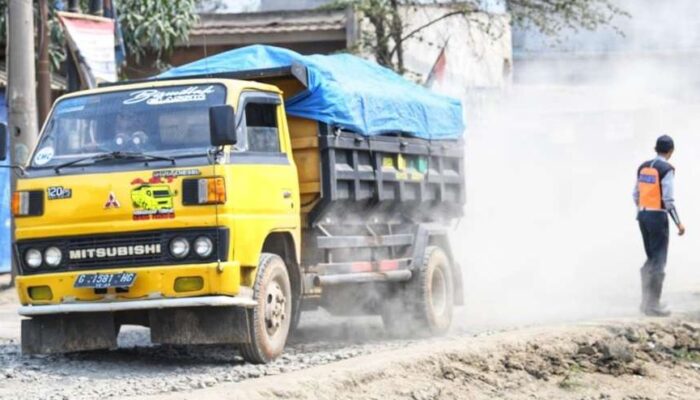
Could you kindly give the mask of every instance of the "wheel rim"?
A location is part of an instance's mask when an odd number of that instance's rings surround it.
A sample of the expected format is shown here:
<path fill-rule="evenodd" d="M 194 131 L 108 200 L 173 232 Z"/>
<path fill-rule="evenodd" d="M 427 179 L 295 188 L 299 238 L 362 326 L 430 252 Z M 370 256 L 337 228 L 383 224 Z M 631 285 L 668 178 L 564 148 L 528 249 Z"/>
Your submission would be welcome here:
<path fill-rule="evenodd" d="M 280 332 L 287 321 L 287 295 L 279 281 L 273 279 L 267 286 L 265 302 L 265 326 L 267 334 L 272 337 Z"/>
<path fill-rule="evenodd" d="M 443 271 L 439 268 L 434 268 L 431 283 L 431 294 L 430 298 L 434 314 L 440 316 L 444 314 L 447 307 L 447 285 Z"/>

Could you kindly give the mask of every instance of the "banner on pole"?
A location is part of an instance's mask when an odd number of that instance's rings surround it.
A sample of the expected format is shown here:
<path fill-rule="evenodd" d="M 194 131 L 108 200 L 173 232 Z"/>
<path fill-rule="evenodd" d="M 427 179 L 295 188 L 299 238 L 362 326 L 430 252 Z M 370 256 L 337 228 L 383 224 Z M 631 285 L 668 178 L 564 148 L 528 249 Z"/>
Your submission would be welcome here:
<path fill-rule="evenodd" d="M 71 53 L 75 60 L 81 77 L 85 85 L 89 88 L 96 87 L 99 82 L 117 82 L 117 72 L 115 56 L 115 40 L 114 36 L 115 28 L 113 19 L 81 14 L 64 12 L 57 12 L 63 27 Z"/>

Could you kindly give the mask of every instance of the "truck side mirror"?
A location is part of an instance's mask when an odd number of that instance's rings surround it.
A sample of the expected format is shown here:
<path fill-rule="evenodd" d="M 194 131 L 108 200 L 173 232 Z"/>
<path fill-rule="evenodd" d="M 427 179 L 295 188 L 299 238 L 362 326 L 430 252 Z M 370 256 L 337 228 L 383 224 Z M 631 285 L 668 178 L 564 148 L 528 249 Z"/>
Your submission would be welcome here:
<path fill-rule="evenodd" d="M 219 105 L 210 107 L 209 112 L 210 134 L 210 138 L 212 146 L 218 146 L 233 145 L 237 143 L 237 139 L 235 119 L 235 112 L 233 107 L 229 105 Z"/>
<path fill-rule="evenodd" d="M 7 143 L 8 139 L 7 128 L 5 124 L 0 124 L 0 161 L 5 161 L 7 158 Z"/>

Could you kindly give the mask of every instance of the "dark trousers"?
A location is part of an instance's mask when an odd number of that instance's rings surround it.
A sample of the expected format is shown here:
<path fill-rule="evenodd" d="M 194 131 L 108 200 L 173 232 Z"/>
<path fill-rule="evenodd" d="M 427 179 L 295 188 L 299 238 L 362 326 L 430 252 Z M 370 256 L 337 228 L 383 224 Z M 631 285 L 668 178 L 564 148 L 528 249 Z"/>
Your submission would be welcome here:
<path fill-rule="evenodd" d="M 639 224 L 643 239 L 647 260 L 642 269 L 642 274 L 655 275 L 663 275 L 666 266 L 669 240 L 669 224 L 667 212 L 651 211 L 641 211 L 638 215 Z"/>

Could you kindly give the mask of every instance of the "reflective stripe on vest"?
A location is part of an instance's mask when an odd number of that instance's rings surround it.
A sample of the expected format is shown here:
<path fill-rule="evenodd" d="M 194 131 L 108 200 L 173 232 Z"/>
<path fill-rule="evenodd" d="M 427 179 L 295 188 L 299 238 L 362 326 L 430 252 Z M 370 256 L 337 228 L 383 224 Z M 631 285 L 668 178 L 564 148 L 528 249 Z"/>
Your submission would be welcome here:
<path fill-rule="evenodd" d="M 659 171 L 655 168 L 650 166 L 651 167 L 645 167 L 640 170 L 638 179 L 639 201 L 639 209 L 658 210 L 662 210 L 661 180 L 659 175 Z"/>

